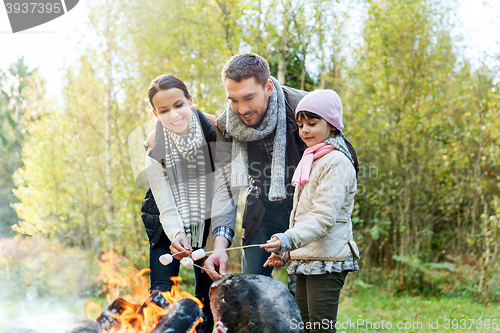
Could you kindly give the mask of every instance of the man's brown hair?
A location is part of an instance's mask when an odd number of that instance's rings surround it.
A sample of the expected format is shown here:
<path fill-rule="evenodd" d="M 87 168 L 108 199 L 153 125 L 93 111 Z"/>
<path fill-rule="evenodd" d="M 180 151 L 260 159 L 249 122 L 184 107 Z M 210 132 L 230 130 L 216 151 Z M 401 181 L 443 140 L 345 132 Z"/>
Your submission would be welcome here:
<path fill-rule="evenodd" d="M 253 77 L 257 83 L 265 87 L 267 81 L 270 77 L 270 73 L 269 66 L 266 60 L 260 56 L 252 53 L 244 53 L 232 56 L 225 65 L 222 71 L 222 80 L 224 81 L 228 78 L 238 82 Z"/>

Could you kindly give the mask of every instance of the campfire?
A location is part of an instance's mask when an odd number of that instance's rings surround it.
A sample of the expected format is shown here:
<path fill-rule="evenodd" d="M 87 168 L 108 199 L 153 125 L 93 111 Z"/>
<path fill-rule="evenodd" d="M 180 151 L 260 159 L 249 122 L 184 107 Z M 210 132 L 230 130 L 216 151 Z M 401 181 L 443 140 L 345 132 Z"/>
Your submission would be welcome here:
<path fill-rule="evenodd" d="M 102 260 L 97 260 L 101 268 L 99 278 L 104 284 L 103 291 L 107 293 L 107 298 L 110 305 L 106 310 L 102 311 L 100 304 L 93 302 L 88 302 L 86 307 L 87 317 L 92 318 L 92 312 L 102 312 L 96 320 L 99 328 L 100 333 L 107 333 L 130 332 L 138 333 L 187 332 L 192 333 L 204 326 L 204 315 L 202 311 L 203 305 L 200 300 L 187 292 L 179 290 L 178 282 L 182 281 L 180 277 L 173 277 L 174 286 L 167 292 L 156 291 L 149 294 L 148 281 L 144 275 L 149 269 L 138 270 L 131 268 L 120 274 L 118 266 L 120 259 L 117 253 L 112 250 L 102 255 Z M 124 290 L 130 292 L 125 295 L 119 297 Z"/>
<path fill-rule="evenodd" d="M 172 278 L 174 285 L 169 292 L 154 291 L 150 295 L 148 279 L 144 275 L 149 269 L 139 271 L 132 268 L 121 268 L 117 265 L 121 258 L 113 251 L 104 254 L 98 262 L 101 267 L 99 279 L 104 282 L 104 289 L 110 304 L 108 308 L 102 311 L 99 304 L 89 301 L 86 308 L 88 317 L 92 319 L 91 313 L 97 311 L 101 314 L 93 322 L 97 328 L 91 332 L 106 333 L 120 333 L 124 332 L 143 333 L 184 333 L 205 332 L 206 322 L 202 303 L 192 295 L 179 289 L 180 276 Z M 268 277 L 250 274 L 229 274 L 215 281 L 210 288 L 210 298 L 211 308 L 216 326 L 213 332 L 230 333 L 260 333 L 269 332 L 278 333 L 303 332 L 302 329 L 289 327 L 292 321 L 300 322 L 300 312 L 293 298 L 285 284 Z"/>

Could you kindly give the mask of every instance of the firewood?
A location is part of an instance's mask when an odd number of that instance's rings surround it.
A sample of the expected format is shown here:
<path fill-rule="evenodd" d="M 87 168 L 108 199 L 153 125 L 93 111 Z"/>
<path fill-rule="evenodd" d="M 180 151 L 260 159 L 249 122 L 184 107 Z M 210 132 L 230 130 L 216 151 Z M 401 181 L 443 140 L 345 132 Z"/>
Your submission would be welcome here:
<path fill-rule="evenodd" d="M 198 321 L 202 317 L 204 322 L 199 323 L 196 327 L 197 332 L 203 332 L 205 329 L 205 316 L 204 314 L 196 302 L 188 298 L 186 298 L 177 302 L 171 307 L 169 311 L 160 321 L 156 327 L 151 333 L 188 333 L 191 329 Z"/>

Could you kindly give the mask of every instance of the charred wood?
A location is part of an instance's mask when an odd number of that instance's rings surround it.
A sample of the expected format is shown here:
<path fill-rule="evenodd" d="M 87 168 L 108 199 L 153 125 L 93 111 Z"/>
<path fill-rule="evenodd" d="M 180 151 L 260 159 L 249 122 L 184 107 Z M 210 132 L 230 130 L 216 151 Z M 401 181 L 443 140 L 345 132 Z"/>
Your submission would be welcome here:
<path fill-rule="evenodd" d="M 116 330 L 120 329 L 121 323 L 119 318 L 116 318 L 120 315 L 127 309 L 130 309 L 130 312 L 137 312 L 139 306 L 135 304 L 130 303 L 120 298 L 117 298 L 96 320 L 99 327 L 99 332 L 104 330 L 109 331 L 112 329 Z M 139 322 L 134 326 L 132 320 L 132 326 L 137 327 L 141 324 Z M 137 315 L 140 316 L 140 314 Z"/>
<path fill-rule="evenodd" d="M 151 333 L 186 333 L 190 331 L 200 318 L 203 318 L 203 322 L 199 323 L 196 327 L 198 332 L 203 332 L 205 328 L 206 317 L 196 302 L 188 298 L 176 302 L 169 311 L 160 321 L 156 327 Z"/>

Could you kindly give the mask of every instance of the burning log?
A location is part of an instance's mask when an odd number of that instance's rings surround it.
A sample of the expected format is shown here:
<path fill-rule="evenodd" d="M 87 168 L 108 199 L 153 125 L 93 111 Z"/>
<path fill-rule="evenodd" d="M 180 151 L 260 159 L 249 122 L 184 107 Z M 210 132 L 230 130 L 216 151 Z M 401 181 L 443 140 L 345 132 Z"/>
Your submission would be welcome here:
<path fill-rule="evenodd" d="M 141 308 L 142 309 L 146 306 L 148 301 L 156 305 L 161 308 L 170 308 L 170 304 L 163 296 L 161 292 L 162 291 L 156 290 L 151 293 L 148 299 L 143 305 Z"/>
<path fill-rule="evenodd" d="M 167 314 L 162 316 L 158 323 L 151 333 L 189 333 L 194 332 L 194 327 L 200 331 L 204 330 L 204 322 L 206 319 L 204 314 L 198 304 L 198 303 L 188 298 L 182 299 L 176 302 L 171 306 L 163 296 L 160 291 L 155 291 L 142 306 L 135 305 L 120 298 L 116 299 L 96 320 L 99 328 L 98 332 L 121 332 L 124 323 L 122 319 L 126 319 L 127 330 L 131 329 L 135 332 L 142 332 L 141 327 L 144 321 L 144 315 L 145 309 L 153 304 L 160 308 L 168 310 Z M 164 314 L 160 312 L 158 316 Z"/>
<path fill-rule="evenodd" d="M 203 332 L 205 328 L 206 317 L 196 302 L 188 298 L 186 298 L 174 303 L 169 312 L 164 316 L 162 318 L 156 327 L 151 333 L 185 333 L 192 332 L 193 328 L 196 327 L 197 332 Z"/>
<path fill-rule="evenodd" d="M 127 313 L 135 314 L 139 308 L 139 306 L 128 302 L 120 298 L 117 298 L 96 320 L 98 324 L 100 329 L 99 331 L 109 331 L 112 329 L 119 330 L 121 326 L 121 322 L 120 317 Z M 130 321 L 132 327 L 137 328 L 138 326 L 138 318 L 132 318 Z M 139 313 L 137 316 L 141 316 Z"/>
<path fill-rule="evenodd" d="M 96 320 L 99 333 L 119 332 L 156 333 L 168 333 L 172 332 L 181 333 L 191 333 L 204 331 L 206 318 L 202 310 L 202 302 L 193 296 L 183 291 L 179 292 L 177 282 L 181 279 L 178 277 L 173 277 L 174 285 L 171 290 L 167 292 L 153 291 L 142 305 L 133 304 L 118 297 Z"/>
<path fill-rule="evenodd" d="M 210 289 L 210 303 L 215 322 L 219 321 L 223 323 L 229 332 L 248 333 L 261 333 L 268 332 L 279 333 L 304 332 L 298 328 L 292 329 L 292 322 L 301 322 L 300 311 L 294 299 L 287 288 L 283 283 L 268 277 L 254 274 L 230 274 L 214 282 Z"/>
<path fill-rule="evenodd" d="M 122 276 L 116 264 L 120 259 L 114 250 L 102 255 L 103 260 L 96 260 L 101 267 L 100 278 L 104 283 L 103 291 L 108 291 L 107 296 L 108 300 L 111 304 L 96 320 L 96 325 L 99 333 L 126 332 L 144 333 L 185 332 L 194 333 L 201 326 L 205 326 L 203 312 L 202 313 L 203 304 L 199 299 L 184 291 L 179 291 L 178 284 L 180 277 L 170 277 L 174 284 L 170 291 L 163 292 L 159 291 L 154 291 L 149 294 L 147 280 L 143 275 L 148 269 L 140 270 L 130 269 L 128 275 Z M 92 318 L 93 311 L 101 311 L 101 305 L 94 302 L 88 302 L 86 307 L 87 317 Z M 128 287 L 132 294 L 125 294 L 122 299 L 116 297 Z M 183 327 L 190 327 L 183 332 Z"/>

